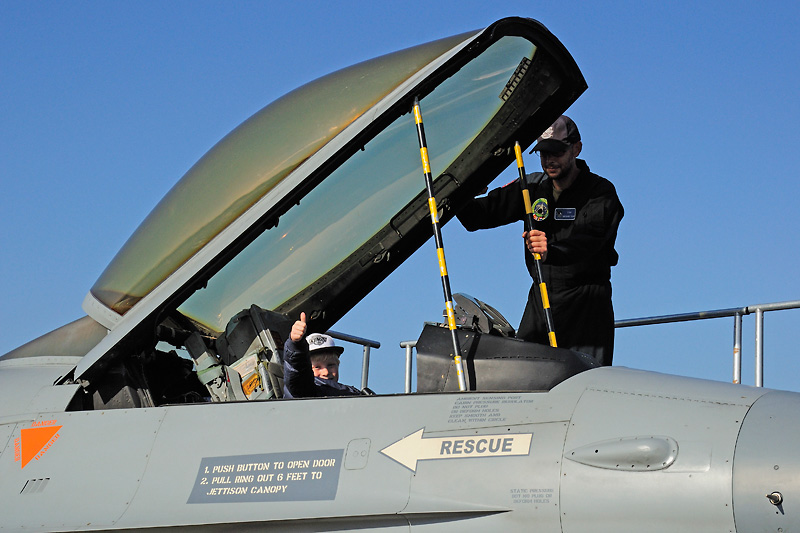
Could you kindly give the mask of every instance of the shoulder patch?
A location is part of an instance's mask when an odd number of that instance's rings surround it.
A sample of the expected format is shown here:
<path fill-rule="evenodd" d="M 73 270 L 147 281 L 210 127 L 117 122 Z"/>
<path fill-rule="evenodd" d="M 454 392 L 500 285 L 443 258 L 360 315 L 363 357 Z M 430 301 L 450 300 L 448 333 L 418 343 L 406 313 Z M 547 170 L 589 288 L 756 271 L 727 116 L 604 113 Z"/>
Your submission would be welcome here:
<path fill-rule="evenodd" d="M 532 210 L 532 215 L 535 221 L 540 221 L 546 219 L 549 213 L 548 202 L 546 198 L 539 198 L 533 203 Z"/>

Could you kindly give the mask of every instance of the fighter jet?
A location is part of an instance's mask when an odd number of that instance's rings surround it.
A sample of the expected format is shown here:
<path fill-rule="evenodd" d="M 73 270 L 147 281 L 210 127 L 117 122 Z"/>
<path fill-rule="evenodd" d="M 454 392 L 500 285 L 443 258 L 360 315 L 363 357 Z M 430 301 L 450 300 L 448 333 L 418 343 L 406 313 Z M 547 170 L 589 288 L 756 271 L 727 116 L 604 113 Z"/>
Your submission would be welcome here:
<path fill-rule="evenodd" d="M 437 214 L 442 225 L 514 160 L 515 142 L 526 148 L 588 87 L 572 56 L 546 28 L 532 19 L 504 18 L 481 30 L 442 39 L 367 61 L 320 78 L 269 104 L 221 140 L 177 182 L 110 263 L 82 302 L 86 316 L 0 357 L 0 531 L 70 531 L 178 529 L 212 531 L 531 531 L 554 532 L 795 531 L 800 529 L 800 468 L 793 449 L 800 432 L 800 394 L 603 366 L 583 353 L 520 341 L 501 314 L 478 298 L 455 295 L 457 355 L 451 329 L 431 317 L 418 317 L 424 326 L 417 343 L 417 390 L 409 393 L 294 399 L 282 398 L 282 347 L 294 318 L 305 311 L 310 331 L 327 331 L 432 236 L 430 204 L 420 166 L 420 147 L 412 109 L 417 100 L 424 115 Z M 465 389 L 461 391 L 454 360 L 463 360 Z"/>

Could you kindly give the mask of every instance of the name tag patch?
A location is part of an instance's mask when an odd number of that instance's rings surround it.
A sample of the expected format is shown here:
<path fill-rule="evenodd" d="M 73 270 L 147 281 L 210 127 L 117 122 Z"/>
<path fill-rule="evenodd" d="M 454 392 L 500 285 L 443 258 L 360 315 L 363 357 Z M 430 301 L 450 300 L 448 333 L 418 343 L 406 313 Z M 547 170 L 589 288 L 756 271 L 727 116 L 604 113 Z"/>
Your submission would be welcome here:
<path fill-rule="evenodd" d="M 555 208 L 554 219 L 557 220 L 567 220 L 565 221 L 575 220 L 576 216 L 576 208 Z"/>

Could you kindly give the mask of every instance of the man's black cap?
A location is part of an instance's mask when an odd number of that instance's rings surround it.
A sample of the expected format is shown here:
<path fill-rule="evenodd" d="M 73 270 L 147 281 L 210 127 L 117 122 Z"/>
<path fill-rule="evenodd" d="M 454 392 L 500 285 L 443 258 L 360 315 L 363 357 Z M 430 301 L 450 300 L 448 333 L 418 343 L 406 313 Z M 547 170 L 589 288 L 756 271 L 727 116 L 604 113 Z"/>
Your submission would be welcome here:
<path fill-rule="evenodd" d="M 538 138 L 536 144 L 531 151 L 559 152 L 566 150 L 570 146 L 581 139 L 578 129 L 574 122 L 569 117 L 562 115 Z"/>

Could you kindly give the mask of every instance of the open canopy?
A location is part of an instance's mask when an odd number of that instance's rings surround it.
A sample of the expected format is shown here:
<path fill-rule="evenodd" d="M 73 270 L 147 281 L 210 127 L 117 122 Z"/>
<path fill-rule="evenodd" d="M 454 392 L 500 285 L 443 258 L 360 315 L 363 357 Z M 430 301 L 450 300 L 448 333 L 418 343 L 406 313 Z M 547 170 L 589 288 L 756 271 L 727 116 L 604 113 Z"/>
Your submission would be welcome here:
<path fill-rule="evenodd" d="M 265 107 L 224 138 L 181 179 L 141 225 L 97 281 L 84 302 L 85 311 L 112 331 L 79 365 L 75 376 L 88 372 L 102 358 L 150 345 L 156 326 L 167 319 L 186 320 L 208 332 L 221 332 L 232 315 L 252 304 L 278 312 L 306 311 L 317 329 L 325 329 L 337 321 L 432 235 L 414 122 L 410 112 L 414 97 L 420 98 L 441 220 L 445 224 L 465 201 L 488 183 L 512 161 L 515 140 L 526 147 L 587 88 L 582 76 L 566 50 L 542 25 L 530 19 L 510 18 L 496 22 L 484 30 L 443 39 L 367 61 L 313 81 Z"/>

